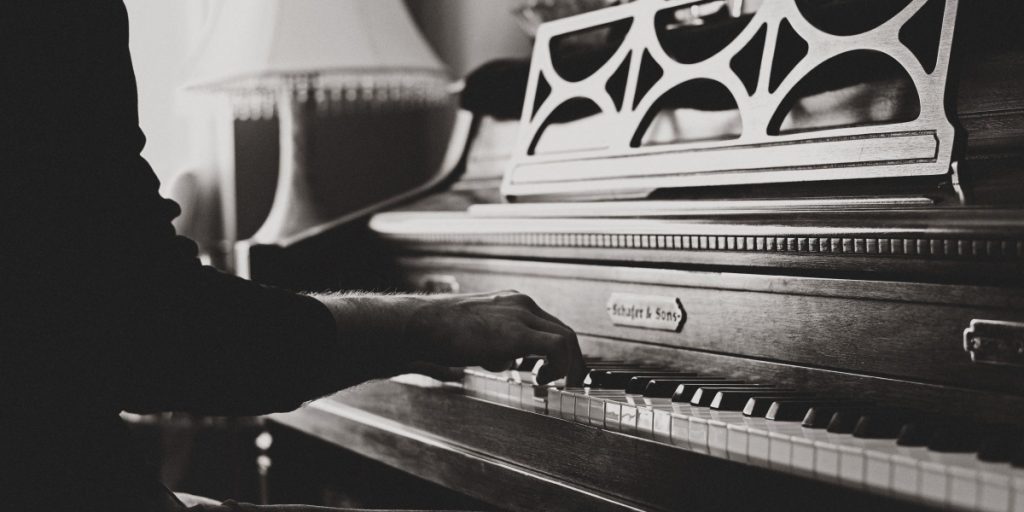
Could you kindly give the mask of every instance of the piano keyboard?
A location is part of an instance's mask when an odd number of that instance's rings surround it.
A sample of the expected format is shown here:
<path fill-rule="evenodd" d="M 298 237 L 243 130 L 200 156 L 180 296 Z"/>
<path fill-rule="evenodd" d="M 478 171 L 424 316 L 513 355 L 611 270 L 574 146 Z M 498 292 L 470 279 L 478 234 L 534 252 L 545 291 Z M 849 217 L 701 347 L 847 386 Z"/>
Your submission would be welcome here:
<path fill-rule="evenodd" d="M 1016 426 L 973 426 L 966 420 L 936 417 L 923 412 L 888 408 L 853 399 L 828 396 L 766 384 L 753 384 L 729 377 L 683 372 L 661 367 L 632 365 L 618 361 L 590 361 L 584 388 L 534 385 L 533 375 L 545 361 L 527 357 L 511 370 L 498 373 L 469 368 L 464 383 L 465 393 L 476 398 L 734 461 L 765 467 L 951 509 L 1009 512 L 1024 512 L 1024 435 Z"/>

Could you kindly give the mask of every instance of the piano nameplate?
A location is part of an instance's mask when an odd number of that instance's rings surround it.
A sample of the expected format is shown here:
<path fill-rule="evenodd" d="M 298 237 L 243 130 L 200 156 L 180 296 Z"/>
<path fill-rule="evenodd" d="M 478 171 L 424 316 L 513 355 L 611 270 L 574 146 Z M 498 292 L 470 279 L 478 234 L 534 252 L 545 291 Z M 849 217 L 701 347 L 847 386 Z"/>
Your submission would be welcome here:
<path fill-rule="evenodd" d="M 625 293 L 612 293 L 607 301 L 606 308 L 609 317 L 614 325 L 678 332 L 681 330 L 686 319 L 686 313 L 679 298 L 667 296 L 643 295 Z"/>

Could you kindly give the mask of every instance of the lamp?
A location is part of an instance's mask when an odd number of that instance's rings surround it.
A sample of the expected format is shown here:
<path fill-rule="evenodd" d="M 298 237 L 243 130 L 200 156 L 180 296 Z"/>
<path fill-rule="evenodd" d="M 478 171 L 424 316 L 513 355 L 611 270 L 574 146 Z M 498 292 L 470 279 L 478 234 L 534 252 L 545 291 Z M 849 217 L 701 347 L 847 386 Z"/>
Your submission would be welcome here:
<path fill-rule="evenodd" d="M 277 110 L 280 126 L 280 170 L 270 213 L 250 241 L 267 245 L 330 220 L 314 196 L 319 171 L 313 164 L 311 140 L 317 113 L 367 107 L 403 108 L 439 104 L 448 100 L 446 70 L 419 32 L 401 0 L 223 0 L 212 17 L 186 87 L 225 92 L 252 110 Z"/>

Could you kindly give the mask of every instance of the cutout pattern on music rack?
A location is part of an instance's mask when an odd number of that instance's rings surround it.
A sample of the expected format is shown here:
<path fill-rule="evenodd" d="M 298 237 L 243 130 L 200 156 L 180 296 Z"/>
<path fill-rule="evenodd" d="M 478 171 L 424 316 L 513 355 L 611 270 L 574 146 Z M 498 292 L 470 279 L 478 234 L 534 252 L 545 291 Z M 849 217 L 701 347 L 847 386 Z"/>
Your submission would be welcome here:
<path fill-rule="evenodd" d="M 730 2 L 702 0 L 638 0 L 633 3 L 592 12 L 542 25 L 536 41 L 518 150 L 503 185 L 506 196 L 568 194 L 617 196 L 640 189 L 816 180 L 856 179 L 947 174 L 951 162 L 954 130 L 945 110 L 947 70 L 958 0 L 871 0 L 815 3 L 805 0 L 769 0 L 754 13 L 730 13 Z M 849 117 L 849 122 L 795 122 L 794 106 L 809 97 L 841 90 L 850 103 L 835 109 L 842 120 L 843 108 L 865 107 L 870 116 Z M 897 77 L 884 83 L 892 91 L 883 97 L 870 86 L 877 79 L 872 61 Z M 821 76 L 851 54 L 879 58 L 857 61 L 837 77 Z M 584 98 L 594 110 L 581 117 L 566 114 L 566 103 Z M 650 132 L 650 127 L 675 127 L 675 136 Z M 562 136 L 578 139 L 567 143 L 555 140 Z"/>

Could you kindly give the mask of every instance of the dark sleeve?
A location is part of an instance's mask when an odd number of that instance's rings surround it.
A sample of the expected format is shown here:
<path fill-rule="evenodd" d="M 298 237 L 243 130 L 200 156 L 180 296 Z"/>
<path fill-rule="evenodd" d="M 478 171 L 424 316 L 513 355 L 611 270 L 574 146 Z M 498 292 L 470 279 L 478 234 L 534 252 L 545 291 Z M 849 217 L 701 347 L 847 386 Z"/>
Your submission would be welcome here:
<path fill-rule="evenodd" d="M 185 410 L 213 414 L 253 414 L 285 410 L 359 380 L 359 364 L 344 354 L 329 312 L 316 299 L 262 286 L 199 265 L 194 244 L 175 235 L 171 223 L 179 207 L 157 196 L 157 177 L 140 155 L 145 139 L 138 125 L 135 80 L 128 48 L 128 19 L 122 0 L 2 0 L 0 10 L 0 126 L 15 137 L 0 146 L 0 236 L 8 243 L 0 253 L 3 276 L 0 357 L 4 378 L 3 404 L 17 403 L 24 409 L 104 409 L 116 407 L 138 411 Z"/>
<path fill-rule="evenodd" d="M 186 262 L 177 261 L 141 276 L 134 288 L 129 346 L 134 348 L 128 373 L 126 408 L 138 412 L 176 410 L 218 415 L 248 415 L 290 410 L 308 401 L 359 381 L 357 368 L 347 368 L 344 348 L 339 341 L 332 316 L 322 303 L 310 297 L 258 284 L 200 265 L 194 259 Z M 179 245 L 191 243 L 180 239 Z"/>

